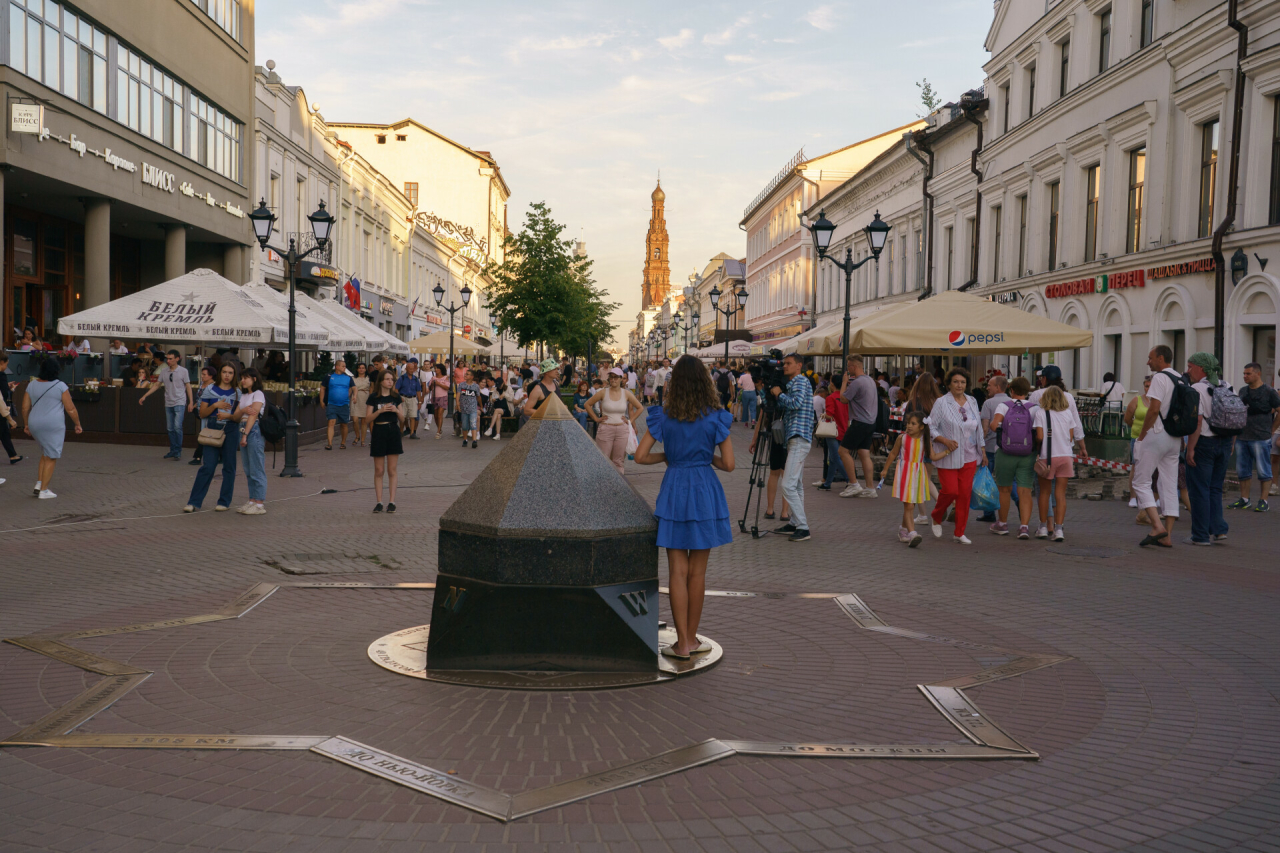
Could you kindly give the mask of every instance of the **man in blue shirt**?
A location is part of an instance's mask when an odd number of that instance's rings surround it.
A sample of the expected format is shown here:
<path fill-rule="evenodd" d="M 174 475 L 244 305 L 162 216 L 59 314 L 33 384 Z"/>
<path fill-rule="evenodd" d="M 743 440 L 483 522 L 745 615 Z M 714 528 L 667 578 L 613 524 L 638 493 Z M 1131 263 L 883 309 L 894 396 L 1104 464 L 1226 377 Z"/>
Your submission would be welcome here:
<path fill-rule="evenodd" d="M 783 372 L 788 381 L 785 391 L 777 385 L 770 389 L 784 415 L 784 425 L 787 450 L 787 459 L 781 483 L 781 490 L 791 512 L 791 521 L 774 532 L 791 534 L 790 541 L 804 541 L 811 538 L 804 507 L 802 485 L 803 466 L 809 452 L 815 423 L 815 410 L 813 404 L 813 386 L 802 373 L 803 365 L 802 357 L 796 354 L 788 354 L 782 362 Z"/>
<path fill-rule="evenodd" d="M 417 358 L 410 358 L 406 366 L 405 373 L 396 381 L 395 388 L 402 398 L 405 409 L 406 424 L 404 434 L 413 439 L 418 439 L 416 432 L 418 424 L 418 411 L 422 400 L 424 388 L 418 373 L 419 362 Z"/>
<path fill-rule="evenodd" d="M 327 450 L 331 450 L 334 433 L 335 423 L 341 423 L 341 440 L 340 449 L 344 449 L 350 422 L 350 404 L 353 379 L 346 371 L 345 362 L 339 359 L 334 366 L 334 370 L 325 380 L 320 389 L 320 402 L 326 408 L 327 426 Z"/>

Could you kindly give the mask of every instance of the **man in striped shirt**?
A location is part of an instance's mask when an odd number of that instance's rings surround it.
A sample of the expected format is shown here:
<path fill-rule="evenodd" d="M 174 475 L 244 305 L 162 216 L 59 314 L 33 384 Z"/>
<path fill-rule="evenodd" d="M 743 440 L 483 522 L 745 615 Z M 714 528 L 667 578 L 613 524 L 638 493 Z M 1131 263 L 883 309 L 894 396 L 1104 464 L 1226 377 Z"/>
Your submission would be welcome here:
<path fill-rule="evenodd" d="M 790 534 L 790 541 L 804 541 L 811 538 L 804 507 L 802 487 L 803 466 L 809 452 L 815 425 L 815 411 L 813 405 L 813 386 L 802 373 L 803 363 L 801 356 L 793 353 L 785 357 L 782 363 L 783 372 L 788 381 L 785 391 L 777 385 L 770 389 L 784 415 L 784 425 L 787 450 L 787 459 L 781 483 L 782 492 L 791 512 L 791 521 L 774 532 Z"/>

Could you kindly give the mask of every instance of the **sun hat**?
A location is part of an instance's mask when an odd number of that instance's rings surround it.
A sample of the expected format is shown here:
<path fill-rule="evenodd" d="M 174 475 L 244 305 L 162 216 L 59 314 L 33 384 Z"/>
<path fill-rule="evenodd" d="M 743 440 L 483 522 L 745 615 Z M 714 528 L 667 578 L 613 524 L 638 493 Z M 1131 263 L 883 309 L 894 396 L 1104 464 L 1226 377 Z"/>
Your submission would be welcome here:
<path fill-rule="evenodd" d="M 553 358 L 547 358 L 541 362 L 540 366 L 541 372 L 549 372 L 557 370 L 561 367 L 561 363 Z"/>

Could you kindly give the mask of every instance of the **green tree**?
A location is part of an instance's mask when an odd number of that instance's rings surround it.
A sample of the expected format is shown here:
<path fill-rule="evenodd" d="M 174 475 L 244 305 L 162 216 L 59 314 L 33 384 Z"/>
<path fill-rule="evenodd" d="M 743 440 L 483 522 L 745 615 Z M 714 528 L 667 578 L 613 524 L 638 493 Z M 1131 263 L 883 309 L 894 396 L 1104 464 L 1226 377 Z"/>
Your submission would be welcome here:
<path fill-rule="evenodd" d="M 523 348 L 541 342 L 576 355 L 585 353 L 588 342 L 610 337 L 614 329 L 607 319 L 618 304 L 607 303 L 591 277 L 591 259 L 573 254 L 573 241 L 562 237 L 565 225 L 555 222 L 547 205 L 540 201 L 530 206 L 522 231 L 505 239 L 505 262 L 490 269 L 493 284 L 488 292 L 490 309 Z"/>
<path fill-rule="evenodd" d="M 925 109 L 925 114 L 918 117 L 924 118 L 933 112 L 941 103 L 941 99 L 936 93 L 932 86 L 925 77 L 922 81 L 915 84 L 919 90 L 921 102 Z"/>

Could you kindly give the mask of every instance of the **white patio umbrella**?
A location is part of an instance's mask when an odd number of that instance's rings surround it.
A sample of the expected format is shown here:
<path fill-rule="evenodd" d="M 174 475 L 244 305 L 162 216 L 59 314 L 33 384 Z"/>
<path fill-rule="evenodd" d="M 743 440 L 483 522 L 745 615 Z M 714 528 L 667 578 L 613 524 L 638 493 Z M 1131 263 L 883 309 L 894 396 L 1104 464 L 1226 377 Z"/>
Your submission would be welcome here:
<path fill-rule="evenodd" d="M 264 310 L 278 326 L 284 329 L 283 338 L 277 338 L 276 343 L 288 343 L 288 295 L 276 290 L 265 284 L 244 284 L 243 289 L 257 301 L 263 305 Z M 296 311 L 295 325 L 296 345 L 321 349 L 330 349 L 330 333 L 322 322 L 299 303 L 295 305 Z"/>
<path fill-rule="evenodd" d="M 211 270 L 201 268 L 171 280 L 86 310 L 67 315 L 59 320 L 59 333 L 72 336 L 157 340 L 166 342 L 243 344 L 262 347 L 287 338 L 287 320 L 282 326 L 267 307 L 244 289 Z"/>
<path fill-rule="evenodd" d="M 355 315 L 335 302 L 307 299 L 312 307 L 330 318 L 334 322 L 351 331 L 366 343 L 360 348 L 367 352 L 390 352 L 396 354 L 407 354 L 409 350 L 407 344 Z"/>
<path fill-rule="evenodd" d="M 360 352 L 380 350 L 380 341 L 369 340 L 359 326 L 363 322 L 352 316 L 342 316 L 347 313 L 341 308 L 335 314 L 330 312 L 326 302 L 313 299 L 306 294 L 298 293 L 296 297 L 296 303 L 299 310 L 306 310 L 311 320 L 329 331 L 329 340 L 321 349 L 331 352 Z"/>

